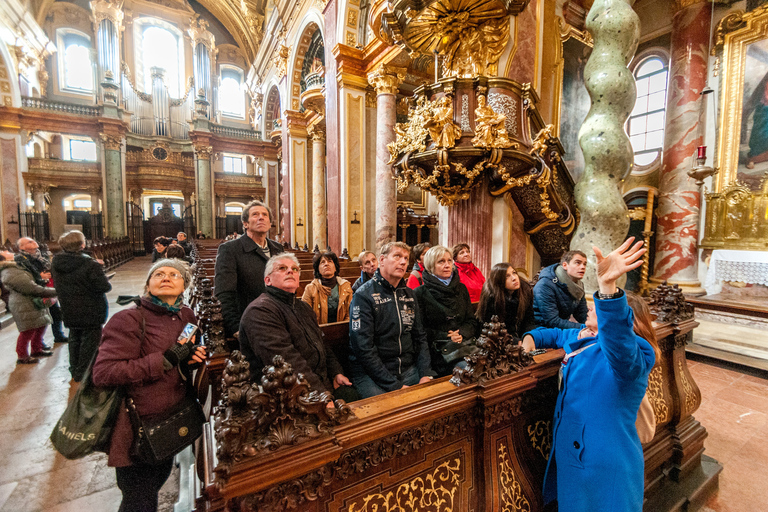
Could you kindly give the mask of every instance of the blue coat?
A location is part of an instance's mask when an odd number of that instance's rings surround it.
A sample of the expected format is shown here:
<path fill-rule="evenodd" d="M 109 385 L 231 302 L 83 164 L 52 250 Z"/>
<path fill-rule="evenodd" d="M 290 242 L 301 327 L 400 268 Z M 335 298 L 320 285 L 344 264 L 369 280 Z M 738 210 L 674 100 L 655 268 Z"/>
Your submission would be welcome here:
<path fill-rule="evenodd" d="M 578 339 L 579 330 L 540 328 L 530 332 L 539 348 L 563 348 L 567 354 L 587 345 L 594 345 L 573 357 L 563 366 L 563 382 L 557 401 L 553 425 L 553 441 L 544 482 L 544 503 L 558 499 L 560 512 L 638 512 L 642 511 L 644 482 L 644 457 L 635 424 L 640 403 L 646 391 L 648 376 L 655 362 L 655 355 L 651 344 L 633 332 L 633 314 L 623 294 L 617 299 L 595 300 L 599 331 L 597 336 Z"/>
<path fill-rule="evenodd" d="M 545 327 L 554 327 L 564 329 L 582 329 L 586 320 L 588 310 L 585 296 L 579 300 L 575 299 L 569 292 L 566 284 L 559 281 L 555 273 L 555 269 L 562 264 L 553 264 L 541 270 L 539 278 L 533 290 L 533 307 L 536 324 Z M 568 321 L 572 314 L 579 323 Z"/>

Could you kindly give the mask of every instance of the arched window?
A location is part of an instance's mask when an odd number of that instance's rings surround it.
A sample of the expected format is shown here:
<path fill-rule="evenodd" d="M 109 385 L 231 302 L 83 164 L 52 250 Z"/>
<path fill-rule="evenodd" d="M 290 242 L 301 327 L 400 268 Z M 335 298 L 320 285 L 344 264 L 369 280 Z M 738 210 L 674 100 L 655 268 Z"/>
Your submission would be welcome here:
<path fill-rule="evenodd" d="M 229 117 L 234 117 L 240 119 L 244 119 L 245 109 L 245 98 L 242 83 L 242 73 L 239 69 L 228 67 L 222 67 L 221 72 L 221 80 L 219 88 L 219 108 L 223 115 Z"/>
<path fill-rule="evenodd" d="M 82 34 L 71 32 L 61 32 L 59 38 L 59 72 L 60 88 L 71 92 L 88 93 L 94 91 L 94 84 L 93 67 L 91 59 L 91 46 L 90 39 Z"/>
<path fill-rule="evenodd" d="M 163 80 L 170 97 L 178 99 L 184 90 L 184 61 L 183 38 L 180 31 L 169 23 L 153 18 L 143 18 L 134 22 L 134 33 L 136 44 L 136 56 L 137 86 L 141 85 L 145 93 L 152 93 L 152 68 L 161 68 L 163 72 Z"/>
<path fill-rule="evenodd" d="M 633 149 L 635 165 L 646 166 L 654 162 L 661 154 L 664 142 L 665 115 L 668 73 L 668 64 L 661 58 L 655 55 L 640 62 L 634 72 L 637 88 L 637 100 L 628 122 L 628 132 Z"/>

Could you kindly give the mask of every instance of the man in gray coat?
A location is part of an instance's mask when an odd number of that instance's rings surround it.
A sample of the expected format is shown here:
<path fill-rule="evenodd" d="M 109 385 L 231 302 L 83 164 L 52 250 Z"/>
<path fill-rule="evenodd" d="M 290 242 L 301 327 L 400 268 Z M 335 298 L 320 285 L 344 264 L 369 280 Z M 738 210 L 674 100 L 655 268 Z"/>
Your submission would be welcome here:
<path fill-rule="evenodd" d="M 17 364 L 35 364 L 39 362 L 39 358 L 53 355 L 52 351 L 47 349 L 43 344 L 43 338 L 46 327 L 53 322 L 44 299 L 49 299 L 56 296 L 55 289 L 41 286 L 35 282 L 35 277 L 29 272 L 23 269 L 13 261 L 14 254 L 4 250 L 0 255 L 2 259 L 0 263 L 0 278 L 4 287 L 9 291 L 8 309 L 12 315 L 19 332 L 17 340 Z M 28 353 L 30 344 L 32 353 Z"/>

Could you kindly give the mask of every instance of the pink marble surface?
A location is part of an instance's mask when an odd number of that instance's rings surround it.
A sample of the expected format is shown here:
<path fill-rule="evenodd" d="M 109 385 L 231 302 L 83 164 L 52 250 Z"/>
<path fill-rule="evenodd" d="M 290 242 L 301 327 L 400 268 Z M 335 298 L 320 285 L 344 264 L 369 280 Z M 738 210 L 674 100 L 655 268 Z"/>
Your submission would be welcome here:
<path fill-rule="evenodd" d="M 313 153 L 312 157 L 313 167 L 312 174 L 313 178 L 312 195 L 312 201 L 313 222 L 312 226 L 313 234 L 313 248 L 315 244 L 323 252 L 327 246 L 327 234 L 326 236 L 327 224 L 326 191 L 325 158 L 325 140 L 321 139 L 312 141 Z"/>
<path fill-rule="evenodd" d="M 511 200 L 507 202 L 511 211 L 512 219 L 508 235 L 510 242 L 510 248 L 509 263 L 518 268 L 526 268 L 526 258 L 527 236 L 523 228 L 525 219 L 519 210 L 515 202 Z M 499 262 L 491 262 L 494 264 Z"/>
<path fill-rule="evenodd" d="M 340 135 L 340 130 L 338 117 L 339 87 L 337 80 L 327 78 L 325 84 L 326 92 L 325 113 L 326 133 L 326 164 L 328 244 L 340 255 L 342 248 L 341 229 L 341 212 L 342 200 L 341 196 L 340 151 L 339 147 Z M 325 30 L 323 34 L 326 49 L 325 72 L 325 77 L 336 77 L 338 68 L 337 63 L 330 50 L 337 45 L 337 34 L 339 3 L 335 0 L 330 0 L 325 4 L 324 14 Z"/>
<path fill-rule="evenodd" d="M 697 249 L 700 197 L 699 189 L 686 173 L 692 164 L 696 149 L 702 142 L 699 128 L 701 99 L 700 93 L 706 84 L 708 40 L 711 4 L 702 2 L 683 8 L 674 15 L 673 24 L 664 152 L 660 181 L 659 205 L 657 211 L 658 221 L 654 279 L 681 283 L 697 284 Z"/>
<path fill-rule="evenodd" d="M 517 30 L 516 51 L 512 58 L 512 61 L 506 76 L 522 84 L 535 82 L 535 64 L 537 56 L 536 41 L 537 28 L 536 12 L 538 8 L 538 0 L 531 0 L 527 7 L 516 17 L 514 22 L 517 24 Z M 505 73 L 500 68 L 500 74 Z M 511 34 L 514 38 L 515 31 Z"/>
<path fill-rule="evenodd" d="M 376 149 L 376 245 L 377 249 L 387 243 L 396 239 L 396 229 L 397 211 L 395 182 L 393 178 L 392 166 L 388 163 L 390 156 L 386 145 L 395 140 L 394 126 L 396 121 L 396 97 L 391 94 L 378 94 L 377 99 L 377 126 Z"/>
<path fill-rule="evenodd" d="M 289 134 L 287 128 L 283 126 L 282 133 L 283 142 L 282 147 L 283 156 L 282 161 L 282 167 L 279 178 L 281 191 L 280 195 L 281 229 L 281 241 L 291 242 L 292 227 L 290 207 L 291 209 L 290 198 L 290 181 L 289 172 L 290 158 L 289 160 L 290 153 L 289 149 L 290 145 Z"/>
<path fill-rule="evenodd" d="M 480 269 L 484 276 L 488 277 L 492 264 L 491 260 L 493 208 L 493 197 L 488 193 L 486 185 L 476 187 L 471 191 L 469 199 L 457 202 L 454 206 L 448 207 L 448 242 L 450 247 L 458 243 L 468 243 L 472 254 L 472 262 Z"/>
<path fill-rule="evenodd" d="M 4 225 L 3 234 L 5 238 L 15 242 L 19 237 L 19 224 L 9 224 L 8 221 L 13 217 L 18 222 L 18 206 L 20 198 L 18 183 L 18 173 L 16 151 L 16 140 L 0 139 L 0 171 L 2 174 L 2 201 Z"/>
<path fill-rule="evenodd" d="M 272 236 L 275 236 L 280 229 L 277 226 L 278 221 L 279 223 L 280 213 L 278 207 L 277 187 L 278 173 L 278 166 L 273 164 L 267 164 L 266 179 L 268 194 L 268 205 L 276 217 L 273 221 L 277 227 L 273 229 Z"/>

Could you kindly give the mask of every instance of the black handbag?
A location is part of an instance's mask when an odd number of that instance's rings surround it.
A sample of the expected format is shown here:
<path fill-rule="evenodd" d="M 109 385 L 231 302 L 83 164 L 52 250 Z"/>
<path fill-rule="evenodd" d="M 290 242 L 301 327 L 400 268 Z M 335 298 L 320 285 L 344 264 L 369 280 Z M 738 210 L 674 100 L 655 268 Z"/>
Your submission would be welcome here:
<path fill-rule="evenodd" d="M 447 340 L 436 340 L 434 343 L 435 350 L 439 353 L 447 364 L 454 365 L 460 361 L 465 357 L 477 351 L 476 340 L 475 338 L 469 338 L 467 339 L 463 339 L 461 343 L 456 343 L 449 339 Z"/>
<path fill-rule="evenodd" d="M 178 453 L 191 444 L 202 434 L 204 424 L 206 420 L 202 407 L 196 397 L 188 394 L 178 405 L 170 410 L 160 414 L 143 417 L 139 415 L 132 398 L 127 398 L 127 408 L 134 431 L 134 439 L 131 451 L 131 456 L 135 461 L 153 465 L 168 459 Z"/>
<path fill-rule="evenodd" d="M 51 441 L 56 450 L 68 459 L 77 459 L 98 451 L 105 452 L 109 447 L 112 431 L 123 396 L 123 387 L 98 387 L 92 383 L 91 370 L 97 354 L 94 354 L 83 380 L 73 398 L 60 418 L 50 436 Z"/>

